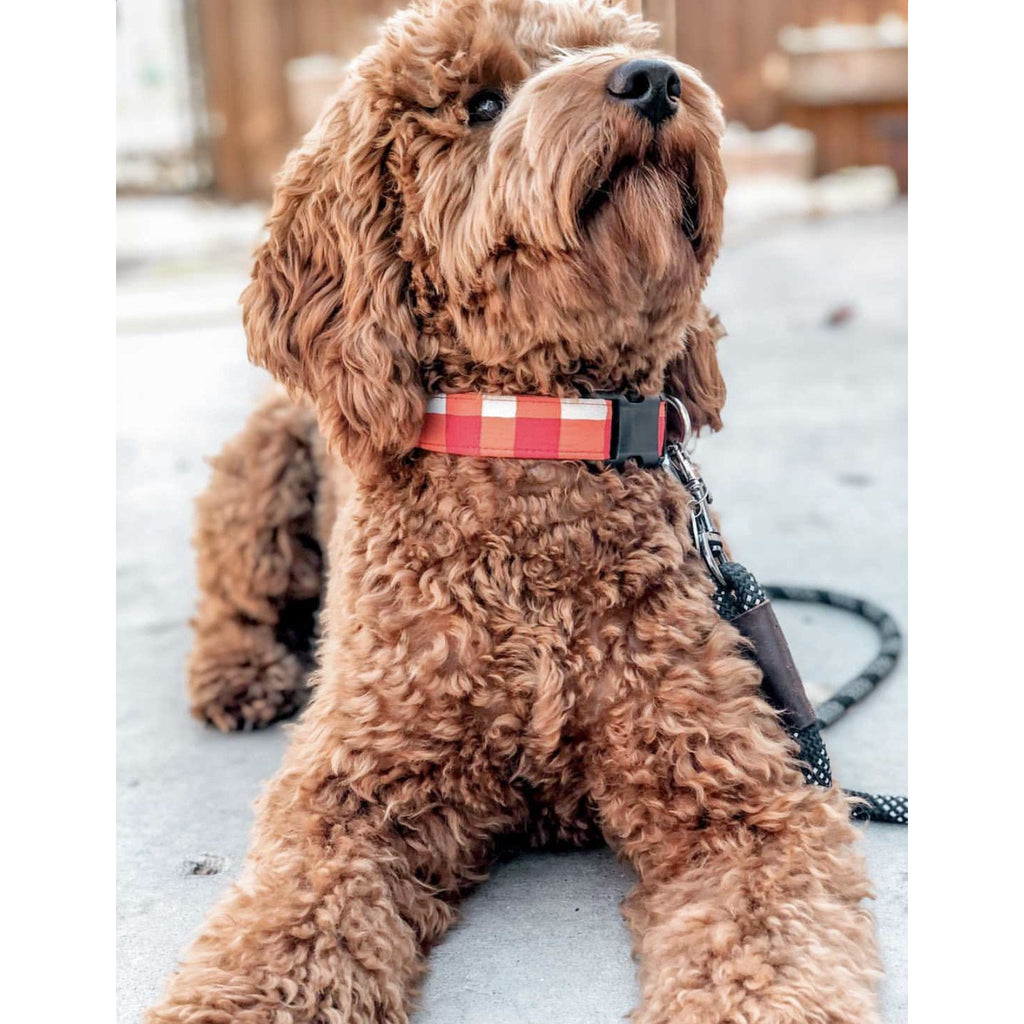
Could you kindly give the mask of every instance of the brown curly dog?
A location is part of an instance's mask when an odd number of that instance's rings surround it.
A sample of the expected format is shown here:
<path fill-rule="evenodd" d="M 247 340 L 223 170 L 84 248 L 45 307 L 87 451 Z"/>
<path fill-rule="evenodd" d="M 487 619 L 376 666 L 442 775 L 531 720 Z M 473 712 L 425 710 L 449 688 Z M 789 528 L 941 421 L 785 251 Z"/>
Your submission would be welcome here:
<path fill-rule="evenodd" d="M 245 871 L 201 931 L 149 1021 L 229 1024 L 407 1022 L 427 949 L 453 923 L 456 896 L 483 878 L 497 842 L 514 835 L 535 843 L 587 843 L 602 835 L 639 875 L 625 908 L 640 964 L 643 1024 L 864 1024 L 875 1020 L 876 955 L 866 879 L 842 793 L 805 785 L 782 725 L 759 694 L 759 672 L 712 605 L 710 582 L 689 538 L 683 489 L 662 470 L 591 463 L 464 457 L 416 450 L 427 396 L 444 391 L 561 396 L 606 390 L 679 395 L 696 425 L 717 429 L 724 395 L 714 350 L 721 331 L 700 296 L 720 241 L 724 183 L 717 145 L 723 124 L 716 99 L 693 70 L 651 52 L 654 28 L 599 0 L 430 0 L 391 19 L 380 41 L 352 66 L 333 107 L 285 168 L 243 308 L 251 355 L 307 406 L 272 397 L 221 457 L 199 515 L 201 604 L 190 684 L 196 712 L 224 729 L 263 725 L 297 706 L 327 558 L 314 696 L 295 729 L 283 767 L 263 798 Z M 658 63 L 624 87 L 623 64 L 643 57 Z"/>

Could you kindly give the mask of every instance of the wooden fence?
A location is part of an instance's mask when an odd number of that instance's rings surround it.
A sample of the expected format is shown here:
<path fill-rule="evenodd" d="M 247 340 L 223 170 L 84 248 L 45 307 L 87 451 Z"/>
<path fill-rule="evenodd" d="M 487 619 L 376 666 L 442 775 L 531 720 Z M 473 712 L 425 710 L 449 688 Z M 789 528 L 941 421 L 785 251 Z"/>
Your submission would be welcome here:
<path fill-rule="evenodd" d="M 192 0 L 201 38 L 210 144 L 216 191 L 236 200 L 267 195 L 273 174 L 309 124 L 299 124 L 290 106 L 285 68 L 294 57 L 327 53 L 348 58 L 370 39 L 379 19 L 401 4 L 397 0 Z M 905 174 L 906 100 L 899 98 L 879 102 L 819 106 L 794 104 L 767 81 L 766 64 L 778 50 L 778 31 L 785 25 L 810 26 L 829 20 L 860 24 L 874 23 L 884 13 L 907 17 L 907 0 L 627 0 L 628 4 L 662 26 L 662 47 L 700 70 L 723 99 L 727 116 L 760 129 L 782 120 L 813 130 L 818 144 L 818 170 L 825 171 L 850 164 L 889 163 Z"/>
<path fill-rule="evenodd" d="M 371 40 L 380 20 L 400 5 L 398 0 L 194 0 L 193 16 L 198 23 L 204 72 L 209 144 L 214 168 L 214 189 L 225 197 L 238 200 L 266 196 L 285 155 L 311 125 L 296 123 L 289 102 L 286 67 L 292 59 L 321 53 L 349 58 Z"/>
<path fill-rule="evenodd" d="M 631 5 L 662 26 L 662 47 L 699 70 L 722 99 L 728 119 L 741 121 L 754 130 L 782 121 L 811 130 L 816 138 L 818 172 L 826 172 L 850 165 L 887 164 L 896 170 L 904 191 L 906 186 L 907 95 L 867 101 L 816 105 L 787 100 L 784 92 L 770 84 L 769 62 L 779 53 L 778 32 L 786 25 L 808 28 L 829 21 L 851 24 L 874 24 L 885 14 L 907 19 L 908 0 L 641 0 L 633 0 Z"/>

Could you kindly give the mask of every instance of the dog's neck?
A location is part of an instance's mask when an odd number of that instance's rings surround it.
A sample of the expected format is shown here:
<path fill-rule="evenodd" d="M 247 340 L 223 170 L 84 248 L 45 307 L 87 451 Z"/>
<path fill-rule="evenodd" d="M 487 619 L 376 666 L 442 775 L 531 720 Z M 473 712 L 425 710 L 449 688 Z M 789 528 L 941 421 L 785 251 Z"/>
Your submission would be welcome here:
<path fill-rule="evenodd" d="M 483 364 L 460 352 L 442 352 L 424 367 L 424 383 L 429 394 L 468 392 L 487 394 L 536 395 L 556 397 L 583 396 L 607 392 L 638 394 L 656 394 L 662 390 L 668 357 L 655 346 L 641 343 L 620 358 L 591 360 L 565 357 L 561 354 L 570 350 L 566 344 L 544 347 L 510 364 Z"/>

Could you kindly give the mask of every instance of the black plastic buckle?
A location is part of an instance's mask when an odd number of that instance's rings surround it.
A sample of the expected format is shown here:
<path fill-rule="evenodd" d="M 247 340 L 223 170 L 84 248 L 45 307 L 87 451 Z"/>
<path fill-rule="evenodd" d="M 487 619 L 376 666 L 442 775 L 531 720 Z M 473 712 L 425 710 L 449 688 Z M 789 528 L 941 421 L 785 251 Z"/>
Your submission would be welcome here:
<path fill-rule="evenodd" d="M 611 400 L 613 408 L 610 464 L 620 468 L 628 461 L 637 460 L 644 467 L 657 466 L 663 460 L 660 439 L 660 418 L 663 399 L 660 395 L 650 396 L 630 396 L 619 393 L 603 393 L 600 397 Z"/>

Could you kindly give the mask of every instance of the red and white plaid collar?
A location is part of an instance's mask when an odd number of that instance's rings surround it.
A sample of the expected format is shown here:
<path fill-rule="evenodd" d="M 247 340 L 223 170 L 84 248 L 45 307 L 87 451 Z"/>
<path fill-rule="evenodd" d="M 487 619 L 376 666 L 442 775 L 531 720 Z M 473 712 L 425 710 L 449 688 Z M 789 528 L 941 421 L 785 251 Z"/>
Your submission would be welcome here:
<path fill-rule="evenodd" d="M 462 393 L 431 396 L 417 447 L 427 451 L 459 455 L 504 458 L 602 461 L 620 465 L 633 458 L 645 466 L 660 463 L 665 447 L 667 400 L 660 396 L 637 398 L 616 394 L 593 398 L 491 395 Z"/>

